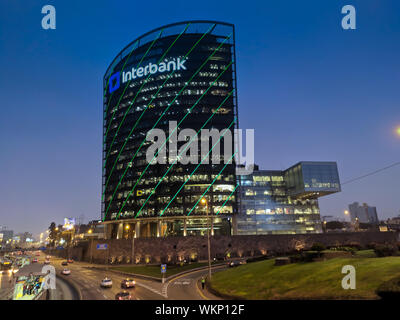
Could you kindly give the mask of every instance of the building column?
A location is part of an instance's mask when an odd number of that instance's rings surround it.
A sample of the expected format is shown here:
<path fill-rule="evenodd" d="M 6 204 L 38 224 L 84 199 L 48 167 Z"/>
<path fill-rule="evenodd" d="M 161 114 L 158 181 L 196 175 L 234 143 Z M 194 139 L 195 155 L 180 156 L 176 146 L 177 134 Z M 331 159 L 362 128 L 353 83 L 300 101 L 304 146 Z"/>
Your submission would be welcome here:
<path fill-rule="evenodd" d="M 237 220 L 236 215 L 233 215 L 231 219 L 231 235 L 236 235 L 238 234 L 237 227 Z"/>
<path fill-rule="evenodd" d="M 211 236 L 214 236 L 214 230 L 213 226 L 214 222 L 214 217 L 212 216 L 210 217 L 211 231 Z"/>
<path fill-rule="evenodd" d="M 121 239 L 123 236 L 123 223 L 119 223 L 118 225 L 117 238 L 117 239 Z"/>
<path fill-rule="evenodd" d="M 158 220 L 157 225 L 157 237 L 160 237 L 161 235 L 161 220 Z"/>
<path fill-rule="evenodd" d="M 135 225 L 135 238 L 139 238 L 140 236 L 140 223 L 142 222 L 138 221 L 137 221 Z"/>
<path fill-rule="evenodd" d="M 188 219 L 184 218 L 184 234 L 182 235 L 187 236 L 187 223 L 186 225 L 187 220 Z"/>
<path fill-rule="evenodd" d="M 147 229 L 146 231 L 147 235 L 145 236 L 150 237 L 151 235 L 150 222 L 147 222 L 146 230 Z"/>
<path fill-rule="evenodd" d="M 107 224 L 109 223 L 105 224 L 104 225 L 104 235 L 105 239 L 111 239 L 112 229 L 112 224 Z"/>

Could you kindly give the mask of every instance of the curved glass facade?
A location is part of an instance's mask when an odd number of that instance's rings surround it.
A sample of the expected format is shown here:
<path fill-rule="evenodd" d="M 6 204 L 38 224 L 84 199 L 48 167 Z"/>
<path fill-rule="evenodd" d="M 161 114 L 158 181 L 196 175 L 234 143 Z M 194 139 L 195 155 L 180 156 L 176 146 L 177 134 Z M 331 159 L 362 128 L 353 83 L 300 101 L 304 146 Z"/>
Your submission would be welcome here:
<path fill-rule="evenodd" d="M 237 126 L 237 104 L 234 35 L 234 28 L 231 24 L 209 21 L 192 21 L 174 24 L 156 29 L 136 39 L 119 53 L 107 70 L 104 79 L 102 217 L 105 222 L 118 221 L 111 229 L 111 238 L 129 231 L 133 237 L 142 234 L 150 236 L 181 235 L 191 233 L 202 234 L 204 224 L 201 219 L 207 214 L 215 217 L 215 230 L 228 233 L 230 217 L 237 210 L 235 189 L 236 185 L 234 158 L 224 152 L 215 163 L 213 152 L 204 158 L 203 146 L 210 150 L 223 150 L 229 145 L 233 151 L 233 131 Z M 149 161 L 148 150 L 157 140 L 149 141 L 148 134 L 156 129 L 163 130 L 166 139 L 157 150 L 155 161 Z M 202 134 L 205 129 L 219 129 L 219 139 L 205 140 Z M 188 164 L 181 158 L 190 152 L 191 157 Z M 207 200 L 206 206 L 199 200 L 203 198 Z M 120 221 L 132 223 L 121 226 Z"/>

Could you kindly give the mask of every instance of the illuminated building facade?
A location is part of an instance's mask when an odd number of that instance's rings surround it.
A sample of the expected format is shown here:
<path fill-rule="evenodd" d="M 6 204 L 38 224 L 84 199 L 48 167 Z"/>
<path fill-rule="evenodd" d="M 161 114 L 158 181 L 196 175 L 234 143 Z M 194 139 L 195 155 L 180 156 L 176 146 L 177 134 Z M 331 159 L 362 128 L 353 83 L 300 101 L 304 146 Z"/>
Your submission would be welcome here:
<path fill-rule="evenodd" d="M 240 192 L 240 214 L 235 217 L 235 234 L 242 235 L 279 234 L 318 233 L 322 231 L 318 201 L 319 197 L 335 193 L 340 191 L 340 183 L 336 162 L 301 162 L 284 171 L 260 170 L 256 167 L 252 175 L 239 176 L 241 185 Z"/>
<path fill-rule="evenodd" d="M 234 25 L 211 21 L 190 21 L 160 27 L 141 36 L 124 48 L 111 63 L 104 77 L 102 216 L 107 238 L 151 237 L 177 235 L 202 235 L 206 232 L 207 214 L 212 215 L 213 234 L 231 234 L 231 217 L 237 213 L 235 162 L 222 156 L 218 165 L 207 161 L 202 162 L 201 148 L 193 149 L 188 137 L 184 136 L 184 128 L 189 128 L 197 134 L 202 129 L 218 129 L 221 133 L 221 139 L 216 142 L 222 151 L 227 143 L 233 145 L 233 140 L 222 134 L 227 129 L 231 133 L 237 126 L 236 68 L 234 38 Z M 160 129 L 166 132 L 166 143 L 157 150 L 158 162 L 154 164 L 146 156 L 148 149 L 152 143 L 145 138 L 152 129 Z M 197 162 L 183 163 L 179 161 L 185 145 L 190 144 L 190 151 L 198 154 Z M 208 143 L 210 151 L 215 144 L 211 138 Z M 207 200 L 206 206 L 199 201 L 203 198 Z"/>

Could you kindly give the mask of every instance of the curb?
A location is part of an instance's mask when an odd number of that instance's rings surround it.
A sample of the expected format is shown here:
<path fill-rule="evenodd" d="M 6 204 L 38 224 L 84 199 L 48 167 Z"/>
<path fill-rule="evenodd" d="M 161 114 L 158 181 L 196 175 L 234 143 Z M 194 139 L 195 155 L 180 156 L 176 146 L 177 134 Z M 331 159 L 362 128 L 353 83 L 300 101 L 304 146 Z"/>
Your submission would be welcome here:
<path fill-rule="evenodd" d="M 175 278 L 185 274 L 202 270 L 207 269 L 208 269 L 208 266 L 203 266 L 205 267 L 200 267 L 184 271 L 180 273 L 170 276 L 164 280 L 166 281 L 167 283 Z M 220 267 L 225 266 L 227 265 L 225 264 L 217 264 L 212 266 L 211 265 L 211 269 Z"/>
<path fill-rule="evenodd" d="M 247 300 L 244 298 L 233 295 L 225 294 L 220 292 L 213 288 L 210 282 L 206 279 L 205 289 L 210 293 L 225 300 Z"/>

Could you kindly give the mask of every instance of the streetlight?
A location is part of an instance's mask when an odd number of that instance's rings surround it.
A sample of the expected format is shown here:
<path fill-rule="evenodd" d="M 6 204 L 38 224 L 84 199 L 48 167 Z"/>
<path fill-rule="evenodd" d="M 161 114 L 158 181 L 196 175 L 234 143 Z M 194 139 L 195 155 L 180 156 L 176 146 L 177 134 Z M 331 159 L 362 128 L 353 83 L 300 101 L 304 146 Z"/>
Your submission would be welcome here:
<path fill-rule="evenodd" d="M 130 226 L 128 223 L 125 227 L 126 232 L 126 236 L 125 236 L 127 240 L 129 237 L 129 232 Z"/>
<path fill-rule="evenodd" d="M 209 275 L 209 280 L 211 280 L 211 260 L 210 243 L 210 232 L 209 223 L 208 204 L 206 199 L 202 197 L 201 202 L 204 206 L 205 205 L 206 210 L 207 222 L 207 232 L 208 250 L 208 257 Z"/>

